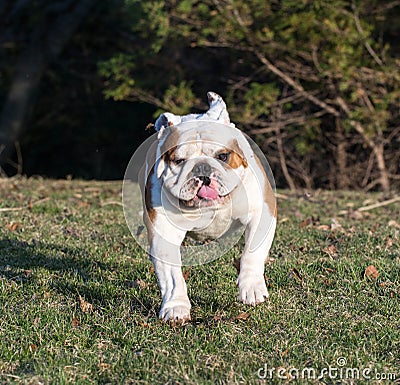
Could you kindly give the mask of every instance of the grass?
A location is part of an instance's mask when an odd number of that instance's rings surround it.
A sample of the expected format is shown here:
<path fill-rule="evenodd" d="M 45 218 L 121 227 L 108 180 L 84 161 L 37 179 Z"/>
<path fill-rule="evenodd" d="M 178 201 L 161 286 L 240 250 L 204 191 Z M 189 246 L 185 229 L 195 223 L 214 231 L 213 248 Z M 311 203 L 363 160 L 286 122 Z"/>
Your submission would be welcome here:
<path fill-rule="evenodd" d="M 121 183 L 117 182 L 50 181 L 38 179 L 0 180 L 0 382 L 30 384 L 230 384 L 285 383 L 305 368 L 314 368 L 319 375 L 324 368 L 337 367 L 342 357 L 347 361 L 343 368 L 371 369 L 371 383 L 380 383 L 379 378 L 395 374 L 400 379 L 400 278 L 400 202 L 361 213 L 356 208 L 385 198 L 380 194 L 365 194 L 349 192 L 314 192 L 309 200 L 301 194 L 282 192 L 286 199 L 279 199 L 279 222 L 270 262 L 266 267 L 266 276 L 271 297 L 267 303 L 256 307 L 246 307 L 236 301 L 236 272 L 232 260 L 240 255 L 239 246 L 215 262 L 186 269 L 189 294 L 192 301 L 192 322 L 182 327 L 170 327 L 157 319 L 160 301 L 155 275 L 144 251 L 136 245 L 125 223 L 120 200 Z M 327 375 L 318 380 L 293 379 L 292 383 L 353 383 L 343 373 L 340 378 Z M 364 273 L 368 265 L 374 265 L 379 274 L 377 278 L 367 278 Z"/>

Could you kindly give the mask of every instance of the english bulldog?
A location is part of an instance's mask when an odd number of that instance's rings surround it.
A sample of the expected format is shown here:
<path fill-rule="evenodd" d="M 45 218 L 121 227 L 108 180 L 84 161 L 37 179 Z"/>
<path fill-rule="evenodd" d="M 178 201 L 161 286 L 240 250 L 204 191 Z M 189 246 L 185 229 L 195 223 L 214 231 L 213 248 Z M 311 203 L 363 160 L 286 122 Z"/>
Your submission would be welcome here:
<path fill-rule="evenodd" d="M 178 116 L 171 113 L 163 113 L 155 122 L 157 139 L 148 151 L 146 161 L 140 173 L 140 181 L 143 198 L 143 217 L 147 230 L 149 245 L 149 256 L 153 263 L 162 297 L 162 302 L 159 319 L 176 323 L 185 323 L 190 320 L 191 303 L 188 297 L 186 283 L 182 273 L 181 244 L 187 235 L 204 240 L 221 238 L 233 227 L 239 223 L 244 227 L 245 245 L 240 261 L 240 270 L 237 281 L 239 301 L 249 305 L 261 304 L 269 296 L 264 277 L 264 267 L 274 236 L 277 216 L 275 196 L 261 159 L 243 133 L 231 123 L 225 103 L 218 94 L 210 91 L 207 95 L 210 107 L 206 113 Z"/>

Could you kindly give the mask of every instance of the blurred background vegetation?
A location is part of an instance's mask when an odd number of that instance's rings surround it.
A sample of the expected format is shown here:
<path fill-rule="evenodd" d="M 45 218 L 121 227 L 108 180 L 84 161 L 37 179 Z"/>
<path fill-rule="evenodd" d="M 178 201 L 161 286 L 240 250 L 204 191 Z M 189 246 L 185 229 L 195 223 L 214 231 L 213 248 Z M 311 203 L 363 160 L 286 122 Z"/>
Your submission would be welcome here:
<path fill-rule="evenodd" d="M 153 131 L 144 129 L 160 112 L 169 111 L 178 114 L 207 110 L 206 92 L 210 90 L 220 93 L 225 99 L 232 119 L 241 129 L 254 138 L 266 154 L 274 173 L 278 187 L 380 190 L 400 190 L 400 0 L 208 0 L 204 1 L 74 0 L 5 0 L 0 3 L 0 160 L 0 175 L 27 174 L 61 178 L 120 179 L 134 150 Z"/>

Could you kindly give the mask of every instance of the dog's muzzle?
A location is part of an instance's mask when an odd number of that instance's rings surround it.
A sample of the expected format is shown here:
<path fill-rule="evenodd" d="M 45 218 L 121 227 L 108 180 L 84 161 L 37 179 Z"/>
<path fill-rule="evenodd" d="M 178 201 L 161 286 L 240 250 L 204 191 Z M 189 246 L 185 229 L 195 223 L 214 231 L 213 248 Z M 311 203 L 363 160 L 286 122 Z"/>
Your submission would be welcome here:
<path fill-rule="evenodd" d="M 223 201 L 227 199 L 227 194 L 222 182 L 222 178 L 219 172 L 206 162 L 200 162 L 195 164 L 192 170 L 189 174 L 189 178 L 183 185 L 180 192 L 180 199 L 184 206 L 189 207 L 210 206 Z"/>

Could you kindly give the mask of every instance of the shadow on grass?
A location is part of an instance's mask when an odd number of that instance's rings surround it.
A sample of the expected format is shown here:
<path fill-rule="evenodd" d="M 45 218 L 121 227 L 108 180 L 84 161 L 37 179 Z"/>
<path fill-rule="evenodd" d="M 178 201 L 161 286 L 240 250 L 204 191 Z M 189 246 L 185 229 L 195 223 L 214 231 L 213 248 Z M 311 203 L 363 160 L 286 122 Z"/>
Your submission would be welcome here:
<path fill-rule="evenodd" d="M 35 241 L 31 243 L 10 239 L 1 239 L 0 244 L 0 276 L 17 283 L 27 285 L 37 285 L 38 269 L 44 269 L 51 273 L 49 284 L 52 289 L 66 297 L 75 298 L 81 296 L 100 308 L 109 308 L 114 304 L 119 303 L 121 298 L 129 297 L 132 312 L 140 312 L 144 317 L 155 316 L 154 303 L 151 298 L 140 290 L 135 290 L 133 282 L 136 278 L 129 280 L 123 278 L 114 263 L 110 262 L 99 261 L 90 253 L 83 249 L 75 248 L 53 244 L 47 244 Z M 134 273 L 140 275 L 139 271 Z"/>

